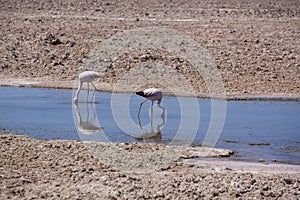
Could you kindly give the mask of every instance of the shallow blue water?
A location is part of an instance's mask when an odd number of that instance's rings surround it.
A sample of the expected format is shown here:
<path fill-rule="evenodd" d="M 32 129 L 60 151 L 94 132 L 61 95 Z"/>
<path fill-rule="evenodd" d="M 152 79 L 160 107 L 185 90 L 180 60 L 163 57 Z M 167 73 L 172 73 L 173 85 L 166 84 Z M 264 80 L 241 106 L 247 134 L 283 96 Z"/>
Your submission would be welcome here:
<path fill-rule="evenodd" d="M 151 102 L 144 103 L 141 111 L 140 120 L 141 128 L 137 116 L 139 104 L 143 99 L 135 95 L 127 94 L 113 94 L 116 101 L 112 100 L 112 94 L 96 92 L 96 104 L 86 103 L 78 103 L 77 107 L 73 107 L 72 98 L 72 90 L 64 90 L 29 88 L 0 87 L 0 127 L 4 131 L 27 135 L 35 138 L 48 140 L 53 139 L 86 140 L 121 142 L 152 142 L 168 144 L 172 142 L 177 143 L 184 143 L 184 138 L 174 136 L 178 133 L 183 136 L 194 132 L 192 145 L 201 145 L 207 132 L 211 118 L 211 101 L 207 99 L 164 97 L 162 103 L 165 109 L 165 117 L 161 117 L 163 110 L 154 104 L 152 118 L 150 108 Z M 216 147 L 230 148 L 236 152 L 232 159 L 237 159 L 255 161 L 263 159 L 269 162 L 273 159 L 286 163 L 300 164 L 300 102 L 294 101 L 227 101 L 226 116 L 224 126 L 220 136 L 217 141 Z M 185 112 L 180 109 L 184 104 L 188 110 L 193 108 L 195 112 Z M 199 105 L 198 111 L 194 107 L 188 108 L 196 101 Z M 199 122 L 199 127 L 195 129 L 195 120 Z M 185 120 L 185 126 L 180 124 Z M 196 112 L 200 117 L 199 121 Z M 82 97 L 86 94 L 82 92 Z M 128 105 L 124 104 L 128 100 Z"/>

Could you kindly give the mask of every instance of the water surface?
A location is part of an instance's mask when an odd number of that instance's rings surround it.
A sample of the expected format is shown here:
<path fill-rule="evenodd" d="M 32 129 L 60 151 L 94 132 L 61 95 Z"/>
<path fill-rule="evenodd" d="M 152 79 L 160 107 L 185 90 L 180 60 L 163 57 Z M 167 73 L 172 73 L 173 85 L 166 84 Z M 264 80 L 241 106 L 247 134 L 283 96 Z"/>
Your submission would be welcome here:
<path fill-rule="evenodd" d="M 162 103 L 165 109 L 165 116 L 161 117 L 163 110 L 154 105 L 152 116 L 150 110 L 151 102 L 146 102 L 141 109 L 140 122 L 137 116 L 139 104 L 143 99 L 137 96 L 129 94 L 117 94 L 120 99 L 129 99 L 128 107 L 122 108 L 122 103 L 112 108 L 111 104 L 112 94 L 97 92 L 95 98 L 96 103 L 79 103 L 74 107 L 72 100 L 72 90 L 0 87 L 0 129 L 17 134 L 25 134 L 31 137 L 47 140 L 54 139 L 81 140 L 123 142 L 152 142 L 168 144 L 174 140 L 176 134 L 180 128 L 181 134 L 189 134 L 195 131 L 195 136 L 192 145 L 201 145 L 208 129 L 211 117 L 211 101 L 207 99 L 178 98 L 165 96 Z M 224 126 L 216 147 L 230 148 L 237 153 L 230 159 L 237 159 L 253 161 L 264 159 L 267 163 L 274 159 L 282 163 L 300 164 L 300 102 L 294 101 L 227 101 L 227 111 Z M 196 113 L 200 114 L 199 126 L 197 130 L 192 127 L 184 127 L 184 131 L 180 126 L 182 118 L 182 112 L 180 108 L 182 102 L 190 102 L 196 100 L 199 104 L 199 109 Z M 133 125 L 126 131 L 117 123 L 116 117 L 122 120 L 132 120 Z M 184 113 L 185 118 L 193 120 L 196 116 L 188 116 Z M 129 111 L 130 119 L 126 115 L 125 111 Z"/>

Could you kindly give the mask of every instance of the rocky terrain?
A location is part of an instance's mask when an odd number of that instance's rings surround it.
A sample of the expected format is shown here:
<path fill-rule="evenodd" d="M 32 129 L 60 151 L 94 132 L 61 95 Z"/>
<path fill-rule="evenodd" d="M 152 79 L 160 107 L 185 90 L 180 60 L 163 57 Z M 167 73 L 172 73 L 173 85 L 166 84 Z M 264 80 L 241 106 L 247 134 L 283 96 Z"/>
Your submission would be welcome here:
<path fill-rule="evenodd" d="M 251 165 L 247 163 L 210 161 L 188 162 L 183 162 L 185 158 L 197 157 L 203 152 L 208 156 L 228 156 L 231 151 L 212 150 L 211 154 L 206 154 L 207 150 L 199 147 L 182 148 L 151 144 L 147 145 L 143 144 L 95 143 L 85 143 L 74 141 L 42 141 L 23 136 L 19 136 L 8 134 L 0 134 L 0 161 L 0 199 L 7 199 L 251 199 L 300 199 L 300 170 L 298 166 L 280 165 L 267 165 L 261 164 Z"/>
<path fill-rule="evenodd" d="M 0 39 L 1 57 L 0 70 L 1 85 L 7 85 L 73 88 L 77 80 L 77 76 L 80 72 L 93 68 L 90 64 L 90 53 L 100 48 L 104 41 L 109 39 L 117 33 L 144 27 L 159 27 L 177 31 L 187 37 L 191 38 L 208 52 L 214 62 L 213 66 L 220 75 L 227 95 L 257 95 L 288 96 L 299 97 L 300 91 L 300 47 L 299 43 L 300 29 L 300 4 L 298 0 L 276 1 L 242 1 L 238 0 L 228 1 L 177 1 L 164 2 L 157 0 L 149 1 L 88 1 L 72 0 L 67 2 L 46 0 L 40 1 L 23 1 L 14 0 L 0 2 Z M 152 83 L 147 83 L 141 78 L 135 79 L 131 76 L 126 77 L 129 90 L 140 87 L 159 86 L 166 90 L 171 91 L 176 89 L 180 82 L 184 81 L 194 89 L 197 95 L 209 95 L 207 84 L 203 79 L 203 74 L 194 73 L 190 62 L 173 52 L 169 52 L 162 49 L 154 49 L 150 47 L 140 51 L 130 51 L 120 55 L 106 66 L 99 66 L 106 77 L 98 81 L 99 90 L 112 91 L 118 80 L 132 68 L 142 68 L 160 66 L 158 70 L 143 70 L 139 71 L 141 77 L 145 77 L 151 74 L 155 76 L 160 72 L 167 69 L 170 73 L 160 73 L 165 84 Z M 184 79 L 174 78 L 174 74 L 182 75 Z"/>
<path fill-rule="evenodd" d="M 96 83 L 99 90 L 108 91 L 127 92 L 154 86 L 176 95 L 184 95 L 211 96 L 211 88 L 222 86 L 226 96 L 242 96 L 246 97 L 263 96 L 300 98 L 300 0 L 271 1 L 247 0 L 213 1 L 193 0 L 148 1 L 120 0 L 113 1 L 51 0 L 33 1 L 10 0 L 1 0 L 0 5 L 0 86 L 71 88 L 77 87 L 78 74 L 85 70 L 97 70 L 105 76 Z M 299 166 L 237 162 L 215 159 L 186 160 L 201 157 L 209 157 L 229 156 L 232 151 L 189 147 L 171 147 L 151 144 L 85 143 L 74 141 L 43 141 L 21 136 L 0 134 L 0 199 L 300 199 L 300 177 Z M 116 51 L 107 51 L 103 60 L 99 56 L 105 48 L 104 44 L 125 49 L 123 44 L 130 44 L 128 50 L 112 57 Z M 218 73 L 221 79 L 210 86 L 206 80 L 213 80 Z M 161 31 L 143 34 L 151 26 Z M 165 29 L 176 32 L 167 39 Z M 142 41 L 130 41 L 137 36 L 147 39 Z M 144 30 L 129 37 L 132 30 Z M 192 58 L 183 57 L 189 52 L 194 53 Z M 173 42 L 177 43 L 170 52 L 169 46 Z M 195 59 L 201 64 L 195 67 Z M 155 45 L 158 41 L 160 49 Z M 198 72 L 198 68 L 206 70 Z"/>

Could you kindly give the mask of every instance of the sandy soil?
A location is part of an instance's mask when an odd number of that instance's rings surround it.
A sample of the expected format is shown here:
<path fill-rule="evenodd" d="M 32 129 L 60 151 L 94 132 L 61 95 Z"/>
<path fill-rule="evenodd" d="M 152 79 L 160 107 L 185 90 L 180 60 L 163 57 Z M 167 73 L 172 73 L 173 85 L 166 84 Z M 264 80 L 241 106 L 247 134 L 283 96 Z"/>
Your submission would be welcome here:
<path fill-rule="evenodd" d="M 255 96 L 259 95 L 276 97 L 287 96 L 299 99 L 300 95 L 300 19 L 300 2 L 296 0 L 274 1 L 243 1 L 239 0 L 187 1 L 174 0 L 167 2 L 157 0 L 149 1 L 118 0 L 114 1 L 83 1 L 79 0 L 61 1 L 44 0 L 40 1 L 2 0 L 0 4 L 0 85 L 10 85 L 24 87 L 41 87 L 72 88 L 77 86 L 77 77 L 80 72 L 96 68 L 90 66 L 91 52 L 95 53 L 102 43 L 116 34 L 141 27 L 157 27 L 175 30 L 193 39 L 208 52 L 215 62 L 214 66 L 221 75 L 227 96 Z M 0 171 L 0 199 L 155 199 L 300 199 L 300 179 L 299 166 L 254 164 L 216 160 L 184 160 L 188 158 L 222 155 L 227 157 L 231 151 L 214 149 L 169 147 L 159 145 L 125 144 L 111 143 L 105 144 L 85 143 L 74 141 L 42 141 L 22 136 L 1 134 Z M 188 85 L 200 96 L 209 96 L 210 94 L 203 75 L 194 70 L 191 62 L 172 52 L 151 48 L 138 51 L 129 51 L 97 68 L 106 75 L 96 83 L 99 90 L 112 91 L 121 80 L 127 91 L 158 85 L 165 92 L 187 95 L 184 85 Z M 147 82 L 143 77 L 153 78 L 159 75 L 164 82 Z M 137 74 L 130 74 L 130 69 L 139 69 Z"/>
<path fill-rule="evenodd" d="M 168 3 L 155 0 L 150 3 L 146 1 L 119 0 L 115 1 L 83 1 L 77 0 L 52 2 L 48 0 L 25 2 L 16 0 L 0 1 L 0 30 L 1 54 L 0 73 L 1 85 L 38 86 L 71 88 L 76 86 L 77 74 L 92 67 L 85 62 L 90 59 L 90 53 L 101 46 L 101 43 L 117 33 L 141 27 L 158 27 L 172 29 L 195 40 L 201 47 L 205 48 L 215 61 L 215 67 L 221 75 L 227 95 L 251 96 L 256 95 L 286 96 L 299 97 L 300 93 L 300 30 L 300 4 L 298 0 L 276 1 L 241 1 L 237 0 L 229 1 L 172 1 Z M 149 65 L 163 66 L 163 70 L 173 71 L 173 73 L 163 73 L 161 80 L 165 80 L 167 85 L 161 86 L 164 91 L 176 90 L 185 81 L 194 89 L 197 95 L 204 96 L 209 96 L 207 85 L 203 78 L 203 74 L 199 74 L 192 70 L 191 63 L 175 54 L 156 49 L 146 49 L 142 51 L 125 52 L 106 66 L 98 66 L 106 76 L 98 82 L 99 90 L 112 91 L 119 79 L 125 78 L 127 90 L 156 86 L 160 83 L 146 83 L 142 78 L 122 77 L 129 70 L 136 67 L 145 68 Z M 139 71 L 142 77 L 149 76 L 150 70 Z M 179 77 L 174 78 L 174 74 L 184 75 L 182 81 Z M 152 71 L 152 75 L 157 76 L 158 72 Z M 23 84 L 22 79 L 25 79 L 27 84 Z"/>
<path fill-rule="evenodd" d="M 8 134 L 0 134 L 1 146 L 0 161 L 0 199 L 112 199 L 247 199 L 300 199 L 300 171 L 299 166 L 281 165 L 248 164 L 243 162 L 213 161 L 201 160 L 197 162 L 187 161 L 183 158 L 194 158 L 202 155 L 208 149 L 196 147 L 182 148 L 157 145 L 106 143 L 85 143 L 74 141 L 42 141 L 23 136 L 19 136 Z M 217 150 L 217 152 L 212 151 L 211 156 L 221 155 L 228 156 L 231 152 L 224 150 Z"/>

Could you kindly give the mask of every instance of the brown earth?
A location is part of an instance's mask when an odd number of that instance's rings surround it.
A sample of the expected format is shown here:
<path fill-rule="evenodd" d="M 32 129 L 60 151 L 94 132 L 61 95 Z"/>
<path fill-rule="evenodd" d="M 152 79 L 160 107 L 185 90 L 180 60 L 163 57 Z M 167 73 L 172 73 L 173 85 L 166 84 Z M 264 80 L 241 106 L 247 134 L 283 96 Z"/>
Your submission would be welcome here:
<path fill-rule="evenodd" d="M 284 165 L 266 165 L 258 163 L 252 164 L 242 162 L 222 161 L 211 161 L 201 160 L 197 162 L 188 161 L 183 158 L 196 157 L 207 150 L 200 147 L 183 148 L 152 144 L 88 143 L 73 141 L 42 141 L 23 136 L 19 136 L 8 134 L 0 134 L 0 141 L 0 199 L 300 199 L 300 166 Z M 228 156 L 228 151 L 218 150 L 209 155 L 218 155 Z"/>
<path fill-rule="evenodd" d="M 194 40 L 209 53 L 215 62 L 214 66 L 221 75 L 227 95 L 264 95 L 300 97 L 300 19 L 300 4 L 298 0 L 280 1 L 244 1 L 236 0 L 223 2 L 219 0 L 209 1 L 174 1 L 166 2 L 155 0 L 150 2 L 146 1 L 82 1 L 78 0 L 64 1 L 24 1 L 10 0 L 0 2 L 1 36 L 0 71 L 1 85 L 7 85 L 72 88 L 76 85 L 78 73 L 93 68 L 85 62 L 90 59 L 90 53 L 101 47 L 101 43 L 115 34 L 141 27 L 159 27 L 174 30 Z M 194 89 L 197 95 L 208 96 L 209 92 L 202 75 L 194 72 L 190 63 L 172 52 L 149 48 L 142 51 L 127 52 L 121 55 L 106 66 L 98 66 L 106 76 L 98 82 L 99 90 L 111 91 L 123 74 L 135 67 L 146 68 L 148 64 L 157 65 L 174 72 L 161 75 L 163 80 L 167 81 L 167 88 L 161 87 L 166 91 L 176 90 L 182 81 L 177 77 L 172 76 L 177 73 L 184 76 L 183 80 Z M 143 84 L 144 80 L 139 81 L 130 76 L 126 80 L 127 90 L 160 85 L 156 83 Z M 141 77 L 145 77 L 151 74 L 157 76 L 158 72 L 147 70 L 141 71 Z"/>
<path fill-rule="evenodd" d="M 95 68 L 88 65 L 91 58 L 91 54 L 114 35 L 138 28 L 156 27 L 174 30 L 193 39 L 211 55 L 215 63 L 214 67 L 221 75 L 225 88 L 226 95 L 262 95 L 300 97 L 300 36 L 300 2 L 296 0 L 284 1 L 242 1 L 238 0 L 226 1 L 217 0 L 209 1 L 185 1 L 173 0 L 168 2 L 155 0 L 151 1 L 82 1 L 78 0 L 62 1 L 27 1 L 5 0 L 0 2 L 0 85 L 70 88 L 76 87 L 78 73 Z M 195 163 L 187 162 L 184 158 L 198 157 L 184 148 L 174 149 L 165 146 L 133 144 L 89 144 L 73 141 L 41 141 L 22 136 L 1 134 L 0 171 L 0 199 L 149 199 L 299 199 L 300 179 L 299 166 L 252 164 L 240 162 L 212 161 L 203 160 Z M 198 74 L 193 68 L 192 63 L 172 52 L 151 48 L 138 51 L 129 51 L 110 61 L 107 66 L 97 66 L 106 76 L 97 83 L 99 90 L 112 91 L 120 79 L 128 91 L 153 86 L 161 86 L 164 91 L 176 91 L 179 87 L 179 94 L 186 89 L 180 83 L 186 81 L 200 97 L 210 95 L 202 74 Z M 164 84 L 144 82 L 143 77 L 154 77 L 164 71 L 159 80 L 165 80 Z M 130 69 L 139 69 L 136 80 L 131 76 L 123 76 L 129 73 Z M 204 149 L 195 149 L 191 152 L 200 152 Z"/>

